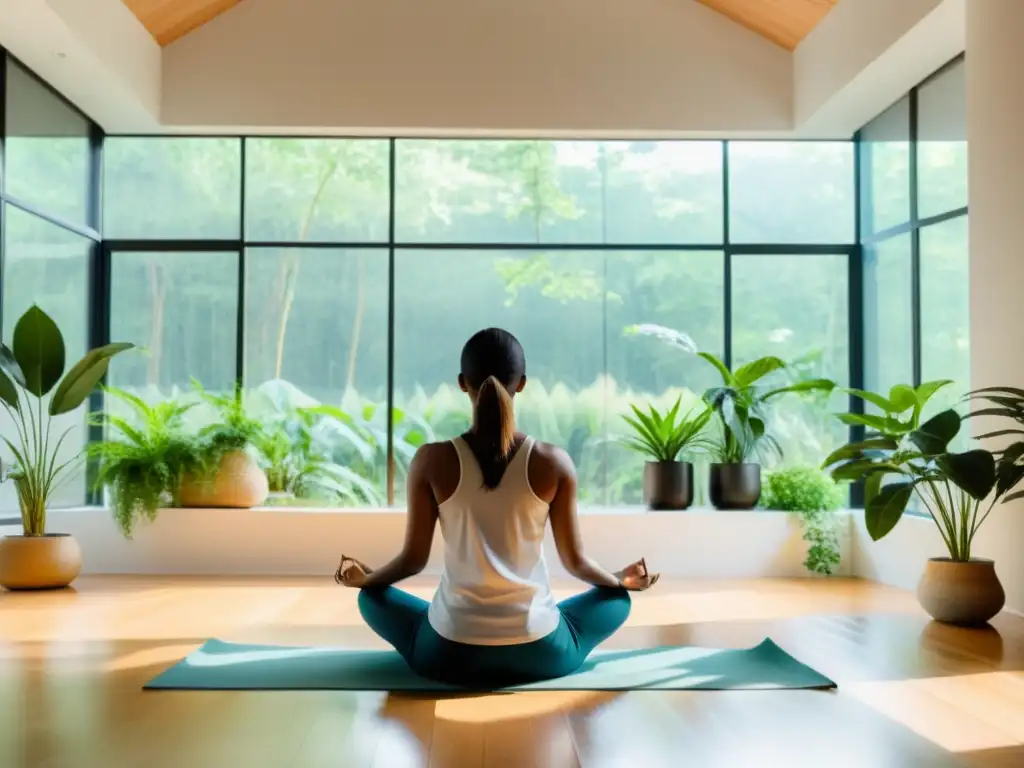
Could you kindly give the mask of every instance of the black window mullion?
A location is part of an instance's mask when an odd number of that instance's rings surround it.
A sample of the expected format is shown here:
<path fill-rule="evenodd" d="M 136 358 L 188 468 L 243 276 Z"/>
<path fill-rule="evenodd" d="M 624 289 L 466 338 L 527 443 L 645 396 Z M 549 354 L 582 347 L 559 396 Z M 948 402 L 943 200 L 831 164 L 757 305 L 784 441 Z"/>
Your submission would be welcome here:
<path fill-rule="evenodd" d="M 388 259 L 387 338 L 386 397 L 387 419 L 386 472 L 386 504 L 392 506 L 395 500 L 395 491 L 396 469 L 394 454 L 394 393 L 395 383 L 394 378 L 395 324 L 395 212 L 396 188 L 396 140 L 392 137 L 389 141 L 389 176 Z"/>
<path fill-rule="evenodd" d="M 920 257 L 920 231 L 918 181 L 919 165 L 918 88 L 916 87 L 909 92 L 910 147 L 908 176 L 910 188 L 911 258 L 911 322 L 913 387 L 919 386 L 922 378 L 921 324 Z"/>
<path fill-rule="evenodd" d="M 245 380 L 245 330 L 246 308 L 246 249 L 245 245 L 246 227 L 246 178 L 247 174 L 246 159 L 247 140 L 240 137 L 240 169 L 239 212 L 240 240 L 238 249 L 237 280 L 235 360 L 236 386 L 240 388 L 244 386 Z"/>
<path fill-rule="evenodd" d="M 730 245 L 730 214 L 729 141 L 722 141 L 722 194 L 723 216 L 723 346 L 722 354 L 725 365 L 731 369 L 732 365 L 732 256 Z"/>

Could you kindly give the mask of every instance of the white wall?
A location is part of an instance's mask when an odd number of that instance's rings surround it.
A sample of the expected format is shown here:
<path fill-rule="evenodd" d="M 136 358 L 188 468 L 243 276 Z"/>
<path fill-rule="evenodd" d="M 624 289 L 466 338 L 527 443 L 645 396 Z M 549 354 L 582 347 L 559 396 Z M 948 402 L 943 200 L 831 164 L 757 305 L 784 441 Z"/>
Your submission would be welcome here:
<path fill-rule="evenodd" d="M 800 132 L 809 135 L 849 135 L 904 95 L 915 85 L 964 50 L 964 0 L 842 0 L 796 49 L 794 56 L 794 122 Z"/>
<path fill-rule="evenodd" d="M 105 128 L 121 131 L 152 131 L 158 126 L 161 85 L 161 50 L 121 0 L 4 0 L 0 5 L 0 43 L 41 77 Z"/>
<path fill-rule="evenodd" d="M 881 541 L 872 541 L 866 529 L 863 512 L 858 510 L 851 515 L 851 524 L 853 571 L 856 576 L 905 589 L 915 590 L 929 558 L 948 555 L 937 528 L 931 519 L 907 516 Z"/>
<path fill-rule="evenodd" d="M 105 509 L 92 509 L 51 512 L 49 530 L 74 534 L 83 549 L 85 573 L 292 575 L 332 575 L 343 552 L 378 566 L 396 554 L 402 542 L 406 515 L 393 511 L 347 512 L 203 509 L 163 510 L 154 525 L 140 527 L 132 541 L 123 540 Z M 691 511 L 675 513 L 645 513 L 638 511 L 607 511 L 580 515 L 587 553 L 609 568 L 617 568 L 642 557 L 667 576 L 694 578 L 798 577 L 808 575 L 802 565 L 806 550 L 795 515 L 775 512 Z M 851 574 L 848 516 L 842 515 L 841 549 L 844 575 Z M 439 573 L 441 537 L 437 534 L 428 573 Z M 554 573 L 563 574 L 550 540 L 547 554 Z"/>
<path fill-rule="evenodd" d="M 402 133 L 486 133 L 577 136 L 732 131 L 767 132 L 789 130 L 793 123 L 791 54 L 691 0 L 387 0 L 248 0 L 164 49 L 162 122 L 168 126 L 245 126 L 254 131 L 267 129 Z"/>
<path fill-rule="evenodd" d="M 970 216 L 969 221 L 971 386 L 1024 386 L 1024 325 L 1021 321 L 1021 287 L 1024 283 L 1024 257 L 1019 246 L 1024 239 L 1024 93 L 1021 81 L 1024 74 L 1024 3 L 999 0 L 968 0 L 966 78 Z M 1021 612 L 1024 608 L 1024 499 L 1001 508 L 985 526 L 986 546 L 981 552 L 995 559 L 1007 592 L 1008 604 Z M 973 420 L 975 429 L 985 430 L 994 425 L 984 420 Z"/>

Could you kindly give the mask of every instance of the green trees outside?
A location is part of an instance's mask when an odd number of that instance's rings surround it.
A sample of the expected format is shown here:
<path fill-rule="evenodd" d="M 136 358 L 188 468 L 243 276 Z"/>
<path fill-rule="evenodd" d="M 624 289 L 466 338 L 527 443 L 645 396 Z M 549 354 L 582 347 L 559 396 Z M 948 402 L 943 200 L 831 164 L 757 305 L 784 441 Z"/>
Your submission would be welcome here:
<path fill-rule="evenodd" d="M 394 277 L 395 403 L 412 422 L 425 422 L 436 439 L 456 435 L 468 422 L 468 404 L 454 386 L 461 343 L 483 325 L 502 325 L 517 334 L 527 347 L 530 382 L 518 405 L 522 427 L 569 449 L 580 469 L 583 497 L 595 503 L 639 501 L 641 464 L 613 441 L 629 404 L 685 402 L 712 383 L 707 366 L 655 339 L 626 334 L 631 325 L 650 323 L 686 331 L 703 351 L 725 353 L 724 221 L 734 243 L 770 246 L 771 253 L 734 254 L 732 261 L 732 354 L 736 364 L 770 353 L 799 363 L 807 374 L 847 381 L 849 352 L 847 256 L 833 253 L 779 253 L 776 245 L 849 245 L 854 236 L 852 143 L 736 142 L 729 146 L 729 211 L 725 211 L 723 150 L 720 142 L 402 141 L 395 143 Z M 165 251 L 125 250 L 112 253 L 112 334 L 148 348 L 149 354 L 115 361 L 110 382 L 157 400 L 188 389 L 192 376 L 212 390 L 231 387 L 235 375 L 238 254 L 232 243 L 245 230 L 244 355 L 247 387 L 285 378 L 307 397 L 379 420 L 387 398 L 390 142 L 379 139 L 249 138 L 237 138 L 109 138 L 104 149 L 103 237 L 164 243 Z M 87 240 L 74 250 L 57 242 L 77 237 L 45 224 L 42 236 L 21 235 L 10 215 L 4 291 L 55 312 L 75 312 L 85 324 L 85 283 L 69 278 L 58 293 L 53 276 L 87 266 Z M 819 411 L 792 401 L 775 413 L 784 447 L 794 461 L 812 461 L 845 438 Z M 964 265 L 964 244 L 949 236 L 930 243 L 928 268 L 945 275 Z M 881 325 L 903 322 L 908 299 L 880 303 Z M 940 279 L 929 282 L 921 281 L 954 306 L 963 287 Z M 16 167 L 28 186 L 43 188 L 53 157 L 36 177 L 26 164 Z M 576 244 L 613 245 L 613 250 L 567 250 Z M 375 458 L 373 483 L 384 483 L 385 470 Z M 935 328 L 949 320 L 935 300 Z M 639 250 L 651 244 L 677 244 L 675 250 Z M 517 243 L 517 250 L 486 247 Z"/>

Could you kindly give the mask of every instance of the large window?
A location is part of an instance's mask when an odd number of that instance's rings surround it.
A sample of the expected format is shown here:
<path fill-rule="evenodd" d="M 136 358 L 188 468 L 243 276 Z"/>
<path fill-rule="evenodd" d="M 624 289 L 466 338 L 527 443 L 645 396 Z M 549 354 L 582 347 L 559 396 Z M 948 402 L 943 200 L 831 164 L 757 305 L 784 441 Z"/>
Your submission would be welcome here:
<path fill-rule="evenodd" d="M 643 142 L 259 138 L 241 139 L 110 138 L 106 141 L 105 221 L 111 277 L 110 333 L 145 346 L 148 356 L 115 361 L 110 380 L 151 397 L 183 396 L 191 380 L 222 391 L 240 379 L 258 407 L 276 417 L 316 408 L 318 419 L 330 414 L 329 454 L 362 480 L 348 503 L 379 504 L 402 501 L 407 463 L 421 442 L 454 437 L 469 427 L 469 401 L 457 386 L 459 351 L 466 338 L 484 326 L 504 326 L 517 335 L 527 348 L 529 384 L 516 405 L 522 428 L 569 451 L 579 470 L 581 499 L 594 505 L 640 502 L 643 459 L 622 446 L 630 404 L 692 407 L 719 378 L 711 364 L 648 331 L 659 328 L 686 334 L 698 349 L 738 362 L 773 353 L 796 363 L 795 374 L 849 379 L 848 272 L 854 255 L 852 142 Z M 791 461 L 816 461 L 843 435 L 820 404 L 790 403 L 775 418 Z M 149 186 L 169 204 L 139 212 L 141 191 Z"/>
<path fill-rule="evenodd" d="M 90 309 L 91 281 L 99 255 L 98 212 L 98 178 L 93 160 L 99 149 L 99 133 L 89 120 L 12 58 L 0 57 L 0 82 L 4 86 L 3 163 L 0 185 L 0 333 L 4 342 L 10 344 L 16 321 L 31 305 L 38 305 L 57 322 L 65 338 L 67 366 L 77 361 L 87 350 L 94 330 Z M 73 461 L 90 439 L 84 407 L 54 419 L 54 435 L 66 433 L 57 461 Z M 84 472 L 69 473 L 50 499 L 53 507 L 82 505 L 87 499 L 87 490 Z M 12 483 L 0 484 L 0 519 L 17 518 L 17 502 Z M 0 434 L 11 435 L 13 428 L 5 413 L 0 412 Z M 0 461 L 11 462 L 12 455 L 0 448 Z"/>
<path fill-rule="evenodd" d="M 962 407 L 964 394 L 970 389 L 968 237 L 964 62 L 960 59 L 939 71 L 860 131 L 861 200 L 863 255 L 865 383 L 868 389 L 886 391 L 896 383 L 912 384 L 941 379 L 953 380 L 930 402 L 929 413 L 949 407 Z M 963 448 L 970 441 L 966 431 L 956 439 Z"/>
<path fill-rule="evenodd" d="M 767 354 L 792 363 L 788 376 L 833 378 L 841 384 L 884 390 L 896 383 L 951 377 L 950 404 L 969 387 L 966 160 L 962 61 L 943 69 L 861 130 L 858 141 L 601 141 L 193 137 L 109 137 L 14 60 L 4 61 L 3 166 L 0 170 L 0 335 L 9 339 L 15 317 L 33 302 L 45 307 L 65 329 L 70 357 L 109 338 L 132 341 L 144 352 L 114 360 L 107 382 L 153 400 L 194 396 L 194 384 L 223 393 L 240 383 L 260 416 L 311 419 L 349 481 L 344 503 L 377 506 L 401 501 L 407 461 L 423 441 L 453 437 L 469 425 L 469 402 L 457 386 L 458 353 L 465 338 L 483 326 L 502 325 L 517 334 L 527 348 L 529 384 L 516 405 L 521 427 L 566 449 L 578 466 L 582 501 L 598 505 L 640 502 L 643 459 L 622 446 L 629 405 L 694 405 L 719 375 L 693 351 L 709 351 L 735 366 Z M 849 435 L 828 413 L 846 407 L 838 394 L 828 403 L 784 399 L 773 412 L 772 425 L 790 463 L 812 463 Z M 99 434 L 86 428 L 84 411 L 68 416 L 76 450 Z M 62 489 L 59 504 L 86 500 L 84 479 Z M 12 509 L 10 489 L 0 488 L 0 511 Z"/>

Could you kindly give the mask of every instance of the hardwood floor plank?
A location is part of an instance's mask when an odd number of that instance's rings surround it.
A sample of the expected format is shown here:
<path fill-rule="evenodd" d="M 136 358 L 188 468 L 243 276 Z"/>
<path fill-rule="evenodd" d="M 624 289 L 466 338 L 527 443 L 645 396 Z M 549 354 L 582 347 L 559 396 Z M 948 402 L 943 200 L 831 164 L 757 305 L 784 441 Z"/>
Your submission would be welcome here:
<path fill-rule="evenodd" d="M 1024 766 L 1024 619 L 1001 614 L 988 630 L 968 630 L 931 623 L 908 593 L 851 579 L 662 583 L 651 593 L 637 596 L 630 620 L 607 644 L 619 648 L 680 644 L 745 648 L 769 636 L 799 660 L 838 681 L 837 691 L 752 691 L 542 692 L 434 697 L 374 692 L 143 692 L 142 684 L 211 637 L 247 642 L 380 648 L 385 646 L 359 619 L 355 594 L 324 579 L 107 577 L 83 579 L 73 592 L 0 595 L 0 766 L 14 768 L 179 768 L 232 767 L 474 768 L 485 766 L 552 768 L 811 766 L 884 768 Z M 433 585 L 421 579 L 412 589 L 428 597 Z"/>

